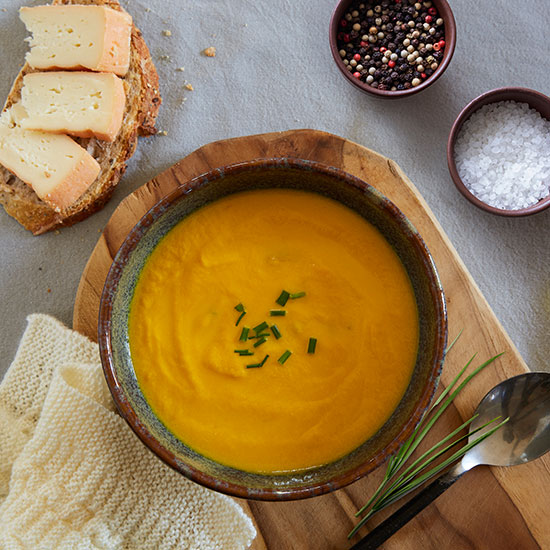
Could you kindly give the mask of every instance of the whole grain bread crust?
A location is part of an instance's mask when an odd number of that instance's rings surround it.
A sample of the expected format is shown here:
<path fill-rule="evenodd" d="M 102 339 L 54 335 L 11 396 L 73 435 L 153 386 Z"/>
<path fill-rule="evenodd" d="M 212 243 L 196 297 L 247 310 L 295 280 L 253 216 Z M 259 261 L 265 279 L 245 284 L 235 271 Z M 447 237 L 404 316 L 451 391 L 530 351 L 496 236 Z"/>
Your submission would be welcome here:
<path fill-rule="evenodd" d="M 86 218 L 103 207 L 109 199 L 126 168 L 126 162 L 133 154 L 137 144 L 138 137 L 156 134 L 155 123 L 161 101 L 157 71 L 152 61 L 150 53 L 139 29 L 133 26 L 131 38 L 130 68 L 124 79 L 124 85 L 126 96 L 126 107 L 120 132 L 115 141 L 110 143 L 92 138 L 74 138 L 99 162 L 101 168 L 98 178 L 78 200 L 65 210 L 58 212 L 42 201 L 28 185 L 0 165 L 0 201 L 7 213 L 16 219 L 27 229 L 38 235 L 58 227 L 71 225 Z M 3 109 L 7 109 L 20 100 L 21 89 L 24 75 L 35 71 L 26 63 L 16 78 Z M 117 0 L 53 0 L 53 4 L 103 5 L 124 12 Z"/>

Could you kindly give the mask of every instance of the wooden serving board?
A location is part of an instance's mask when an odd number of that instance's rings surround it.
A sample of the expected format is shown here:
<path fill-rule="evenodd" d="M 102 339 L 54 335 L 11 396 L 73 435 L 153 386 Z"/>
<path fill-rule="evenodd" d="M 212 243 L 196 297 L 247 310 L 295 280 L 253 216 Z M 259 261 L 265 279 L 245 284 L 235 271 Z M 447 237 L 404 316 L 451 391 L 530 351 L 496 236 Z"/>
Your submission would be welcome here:
<path fill-rule="evenodd" d="M 195 151 L 127 197 L 117 208 L 104 230 L 85 268 L 76 297 L 73 325 L 75 329 L 95 340 L 100 296 L 110 264 L 125 236 L 146 211 L 171 190 L 198 175 L 217 167 L 241 161 L 264 157 L 294 157 L 319 161 L 342 169 L 365 180 L 391 199 L 413 223 L 422 235 L 434 257 L 447 297 L 450 340 L 462 329 L 462 337 L 449 354 L 443 370 L 442 385 L 447 385 L 475 352 L 479 360 L 475 365 L 502 351 L 507 352 L 469 384 L 438 423 L 435 436 L 449 432 L 470 416 L 484 394 L 500 381 L 528 370 L 521 357 L 498 321 L 436 219 L 413 184 L 393 161 L 348 140 L 311 129 L 244 137 L 210 143 Z M 550 548 L 550 522 L 547 517 L 550 500 L 550 454 L 531 463 L 510 468 L 479 467 L 470 472 L 386 543 L 384 549 L 414 550 L 445 549 L 488 549 L 493 550 Z M 253 550 L 347 549 L 352 545 L 345 537 L 355 523 L 354 513 L 368 498 L 381 479 L 383 468 L 346 488 L 330 494 L 302 501 L 280 503 L 238 501 L 253 515 L 259 534 L 252 546 Z M 359 533 L 364 534 L 384 517 L 384 512 Z"/>

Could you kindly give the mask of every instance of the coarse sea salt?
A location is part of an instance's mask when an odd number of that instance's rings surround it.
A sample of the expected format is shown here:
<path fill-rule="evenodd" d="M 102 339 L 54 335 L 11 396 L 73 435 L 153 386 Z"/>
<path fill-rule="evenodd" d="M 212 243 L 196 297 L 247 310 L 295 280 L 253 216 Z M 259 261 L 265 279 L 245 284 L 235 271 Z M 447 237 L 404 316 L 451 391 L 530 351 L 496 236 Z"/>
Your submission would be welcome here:
<path fill-rule="evenodd" d="M 542 117 L 538 111 L 530 108 L 528 104 L 511 101 L 504 101 L 489 104 L 480 108 L 463 124 L 455 145 L 455 164 L 460 177 L 469 191 L 482 201 L 498 209 L 515 210 L 525 208 L 533 205 L 550 194 L 550 122 Z"/>

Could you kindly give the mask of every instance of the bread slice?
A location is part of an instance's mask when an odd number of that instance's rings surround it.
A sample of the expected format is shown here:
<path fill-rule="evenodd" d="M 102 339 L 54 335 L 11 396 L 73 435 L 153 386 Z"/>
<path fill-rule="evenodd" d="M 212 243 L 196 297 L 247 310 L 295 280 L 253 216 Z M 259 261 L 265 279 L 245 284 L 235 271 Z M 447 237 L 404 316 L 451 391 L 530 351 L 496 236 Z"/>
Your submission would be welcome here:
<path fill-rule="evenodd" d="M 103 207 L 110 198 L 115 187 L 126 169 L 126 162 L 134 153 L 137 143 L 138 135 L 143 136 L 155 134 L 155 123 L 161 100 L 159 92 L 158 76 L 147 47 L 140 31 L 134 25 L 132 29 L 130 67 L 124 79 L 126 98 L 126 106 L 122 126 L 117 138 L 114 142 L 106 142 L 91 138 L 76 138 L 75 140 L 91 154 L 101 166 L 98 178 L 76 202 L 61 212 L 57 212 L 38 197 L 30 187 L 0 165 L 0 202 L 8 214 L 12 216 L 35 235 L 41 234 L 58 227 L 71 225 L 86 218 Z M 25 64 L 15 81 L 4 108 L 4 110 L 19 102 L 24 75 L 33 72 L 29 65 Z M 113 9 L 123 11 L 117 0 L 54 0 L 52 4 L 104 5 Z"/>

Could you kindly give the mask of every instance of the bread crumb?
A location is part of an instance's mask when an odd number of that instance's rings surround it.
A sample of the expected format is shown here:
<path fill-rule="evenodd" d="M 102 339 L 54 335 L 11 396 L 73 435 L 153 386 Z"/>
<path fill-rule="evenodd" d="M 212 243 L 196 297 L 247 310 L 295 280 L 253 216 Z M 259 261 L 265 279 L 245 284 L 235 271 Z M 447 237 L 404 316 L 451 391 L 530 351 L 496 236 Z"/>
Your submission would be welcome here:
<path fill-rule="evenodd" d="M 179 72 L 184 72 L 185 68 L 184 70 L 184 67 L 179 67 L 175 70 Z"/>
<path fill-rule="evenodd" d="M 7 12 L 7 8 L 2 8 L 2 12 Z"/>
<path fill-rule="evenodd" d="M 51 288 L 48 288 L 47 291 L 49 293 L 51 293 Z"/>
<path fill-rule="evenodd" d="M 145 10 L 145 12 L 150 12 L 151 10 L 151 8 L 147 7 Z"/>
<path fill-rule="evenodd" d="M 190 91 L 194 91 L 194 90 L 193 86 L 189 83 L 185 85 L 185 88 Z"/>
<path fill-rule="evenodd" d="M 215 57 L 216 55 L 216 48 L 212 46 L 211 46 L 207 48 L 201 52 L 208 57 Z"/>
<path fill-rule="evenodd" d="M 161 131 L 160 131 L 156 134 L 162 136 L 167 136 L 167 131 L 163 130 Z"/>
<path fill-rule="evenodd" d="M 59 236 L 60 232 L 59 230 L 55 230 L 54 232 L 57 236 L 58 234 Z"/>
<path fill-rule="evenodd" d="M 163 30 L 162 33 L 164 36 L 168 37 L 172 36 L 172 32 L 169 30 Z"/>
<path fill-rule="evenodd" d="M 170 59 L 171 59 L 169 55 L 163 55 L 159 56 L 159 58 L 161 61 L 170 61 Z"/>

